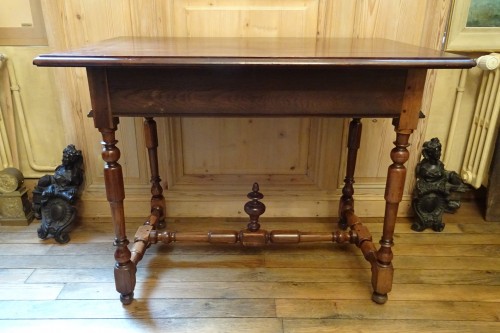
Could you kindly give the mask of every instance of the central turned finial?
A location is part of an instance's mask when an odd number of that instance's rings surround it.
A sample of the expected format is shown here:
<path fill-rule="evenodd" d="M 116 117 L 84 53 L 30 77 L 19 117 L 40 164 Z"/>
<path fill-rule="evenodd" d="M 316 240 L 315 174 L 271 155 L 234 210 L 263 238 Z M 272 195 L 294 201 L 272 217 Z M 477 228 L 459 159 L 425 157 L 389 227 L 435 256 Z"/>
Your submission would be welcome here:
<path fill-rule="evenodd" d="M 244 206 L 244 210 L 250 217 L 250 221 L 247 226 L 249 230 L 254 232 L 260 230 L 260 225 L 258 222 L 260 214 L 261 215 L 264 213 L 266 208 L 264 204 L 260 200 L 265 196 L 259 192 L 259 187 L 258 183 L 254 183 L 252 188 L 252 192 L 247 194 L 247 198 L 251 200 L 247 202 Z"/>

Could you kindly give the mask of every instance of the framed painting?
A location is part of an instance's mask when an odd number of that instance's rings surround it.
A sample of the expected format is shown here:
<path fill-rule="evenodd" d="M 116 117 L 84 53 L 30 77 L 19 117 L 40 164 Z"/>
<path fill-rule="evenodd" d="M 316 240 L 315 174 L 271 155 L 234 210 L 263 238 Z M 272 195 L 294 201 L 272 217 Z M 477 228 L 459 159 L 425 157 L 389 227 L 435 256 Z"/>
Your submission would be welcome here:
<path fill-rule="evenodd" d="M 455 0 L 453 4 L 446 48 L 447 51 L 486 52 L 495 52 L 500 50 L 500 0 Z"/>

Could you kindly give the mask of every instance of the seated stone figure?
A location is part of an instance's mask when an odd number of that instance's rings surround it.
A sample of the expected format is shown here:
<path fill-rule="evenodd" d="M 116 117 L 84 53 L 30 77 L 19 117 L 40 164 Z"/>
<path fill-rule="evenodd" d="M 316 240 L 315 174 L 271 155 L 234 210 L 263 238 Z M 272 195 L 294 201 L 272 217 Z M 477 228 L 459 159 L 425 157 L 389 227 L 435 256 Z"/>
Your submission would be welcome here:
<path fill-rule="evenodd" d="M 440 160 L 441 154 L 441 144 L 438 138 L 434 138 L 424 143 L 422 153 L 423 157 L 422 161 L 417 164 L 416 171 L 417 182 L 414 192 L 412 203 L 416 216 L 411 228 L 415 231 L 422 231 L 427 228 L 431 228 L 435 231 L 442 231 L 446 225 L 442 221 L 442 214 L 445 212 L 455 212 L 460 206 L 460 201 L 452 196 L 452 192 L 464 192 L 469 189 L 468 185 L 464 184 L 459 175 L 455 172 L 445 170 L 444 165 Z"/>
<path fill-rule="evenodd" d="M 82 166 L 83 160 L 81 151 L 76 149 L 74 145 L 68 145 L 63 151 L 62 164 L 56 168 L 54 175 L 46 175 L 41 177 L 37 185 L 33 191 L 33 207 L 36 219 L 42 219 L 42 224 L 38 231 L 38 236 L 43 239 L 47 238 L 49 234 L 53 234 L 58 242 L 63 243 L 69 242 L 69 237 L 65 231 L 68 226 L 73 222 L 76 213 L 73 205 L 76 201 L 78 196 L 78 189 L 83 181 L 83 173 Z"/>

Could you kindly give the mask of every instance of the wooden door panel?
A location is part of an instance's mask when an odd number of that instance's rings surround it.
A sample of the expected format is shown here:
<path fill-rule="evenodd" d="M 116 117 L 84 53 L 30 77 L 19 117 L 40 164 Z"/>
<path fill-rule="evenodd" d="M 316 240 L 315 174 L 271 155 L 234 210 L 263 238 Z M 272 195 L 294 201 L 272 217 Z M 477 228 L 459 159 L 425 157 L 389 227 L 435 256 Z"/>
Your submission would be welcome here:
<path fill-rule="evenodd" d="M 178 36 L 184 36 L 197 37 L 206 36 L 229 37 L 233 36 L 254 37 L 291 36 L 295 37 L 308 36 L 315 36 L 316 32 L 317 18 L 319 0 L 272 0 L 243 0 L 239 1 L 223 0 L 183 0 L 174 2 L 174 34 Z"/>
<path fill-rule="evenodd" d="M 165 142 L 172 159 L 172 174 L 169 178 L 170 189 L 174 191 L 189 188 L 198 191 L 220 189 L 245 191 L 256 181 L 263 184 L 269 189 L 286 193 L 295 191 L 299 188 L 317 191 L 335 190 L 338 186 L 336 182 L 339 160 L 335 158 L 340 150 L 341 131 L 342 121 L 337 119 L 317 118 L 234 118 L 222 119 L 200 118 L 177 118 L 170 120 L 171 139 Z M 335 132 L 331 128 L 339 128 Z M 323 165 L 328 162 L 328 168 Z"/>
<path fill-rule="evenodd" d="M 309 119 L 305 118 L 250 118 L 224 119 L 220 120 L 212 118 L 183 118 L 182 122 L 182 141 L 184 173 L 196 175 L 217 174 L 306 174 L 309 137 Z"/>

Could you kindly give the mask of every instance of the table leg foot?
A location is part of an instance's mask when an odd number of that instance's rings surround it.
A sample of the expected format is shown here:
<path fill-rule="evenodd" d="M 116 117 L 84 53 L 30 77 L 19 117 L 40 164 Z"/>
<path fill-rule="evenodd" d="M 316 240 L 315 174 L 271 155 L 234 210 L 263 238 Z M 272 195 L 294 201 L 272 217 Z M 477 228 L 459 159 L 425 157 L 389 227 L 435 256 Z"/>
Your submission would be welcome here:
<path fill-rule="evenodd" d="M 133 292 L 131 293 L 126 295 L 120 294 L 120 300 L 123 305 L 128 305 L 132 303 L 134 294 Z"/>
<path fill-rule="evenodd" d="M 136 266 L 133 262 L 129 261 L 124 264 L 116 264 L 114 269 L 114 273 L 116 290 L 120 295 L 120 299 L 123 304 L 129 304 L 132 302 L 134 289 L 136 284 Z"/>
<path fill-rule="evenodd" d="M 394 271 L 392 264 L 385 265 L 377 261 L 372 262 L 372 283 L 373 291 L 372 300 L 378 304 L 382 304 L 386 302 L 388 293 L 392 290 L 393 275 Z"/>
<path fill-rule="evenodd" d="M 372 297 L 372 301 L 378 304 L 384 304 L 386 303 L 388 299 L 388 295 L 386 294 L 380 294 L 376 292 L 373 292 Z"/>

